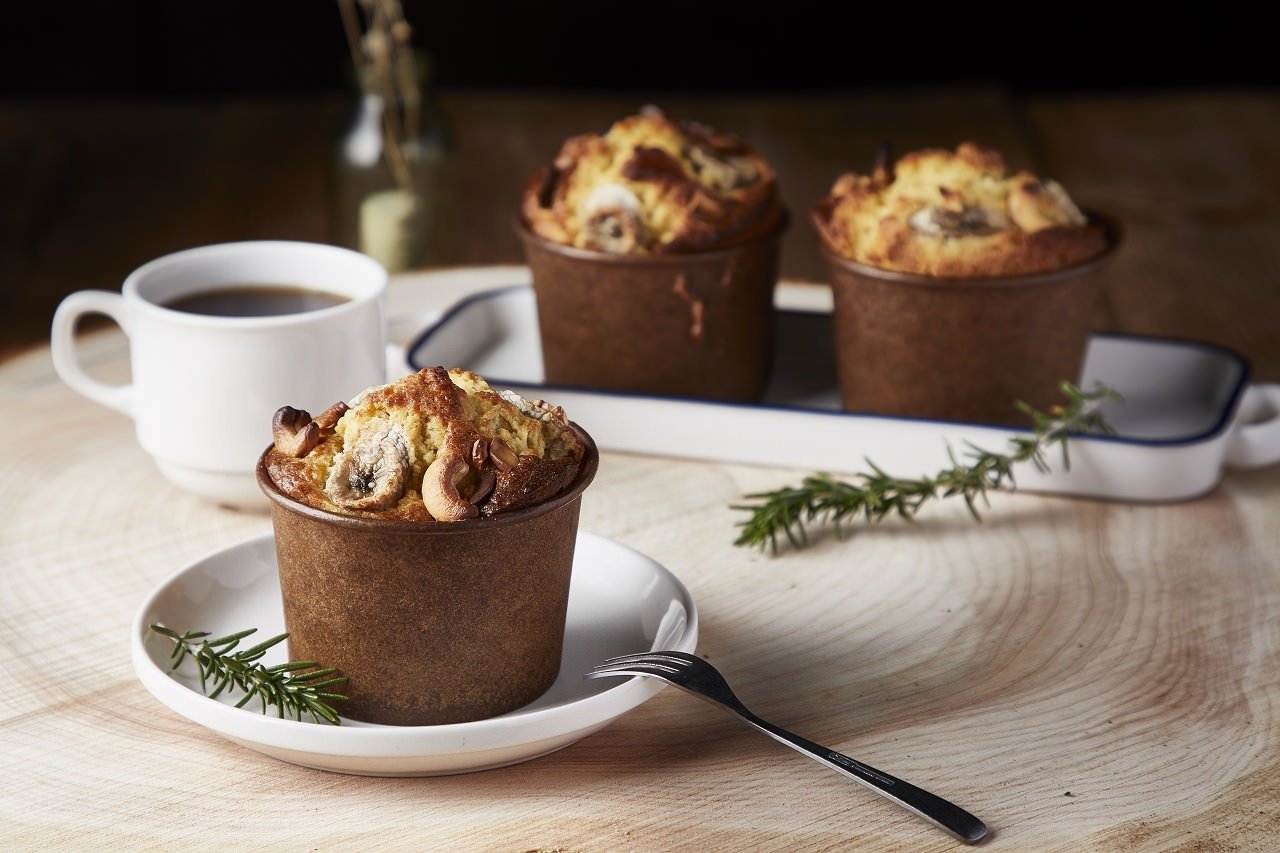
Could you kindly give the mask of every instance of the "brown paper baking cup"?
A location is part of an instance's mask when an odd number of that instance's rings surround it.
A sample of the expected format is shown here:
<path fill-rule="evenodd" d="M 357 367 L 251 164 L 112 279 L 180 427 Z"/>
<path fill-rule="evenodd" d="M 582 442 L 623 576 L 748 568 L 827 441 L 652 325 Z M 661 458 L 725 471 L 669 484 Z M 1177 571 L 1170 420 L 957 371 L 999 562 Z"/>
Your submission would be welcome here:
<path fill-rule="evenodd" d="M 760 237 L 723 249 L 685 254 L 630 256 L 584 250 L 544 240 L 516 222 L 533 276 L 546 381 L 552 384 L 662 395 L 745 401 L 759 399 L 767 384 L 773 356 L 773 292 L 778 276 L 780 239 L 787 223 L 784 216 L 776 229 Z"/>
<path fill-rule="evenodd" d="M 978 278 L 941 278 L 884 270 L 844 258 L 820 238 L 833 290 L 837 370 L 843 408 L 849 411 L 933 419 L 1028 425 L 1029 419 L 1015 407 L 1020 400 L 1042 411 L 1063 401 L 1059 389 L 1062 380 L 1078 382 L 1096 305 L 1104 287 L 1104 273 L 1122 243 L 1122 228 L 1113 218 L 1090 212 L 1090 221 L 1106 228 L 1109 248 L 1096 259 L 1065 269 L 1036 275 Z"/>
<path fill-rule="evenodd" d="M 270 478 L 263 456 L 257 468 L 258 481 L 271 504 L 290 660 L 315 660 L 337 669 L 348 679 L 339 691 L 350 697 L 335 706 L 344 717 L 382 724 L 423 725 L 465 722 L 503 714 L 531 702 L 550 687 L 559 671 L 581 495 L 597 473 L 598 453 L 590 437 L 578 430 L 587 448 L 574 483 L 558 496 L 535 506 L 485 519 L 431 523 L 397 522 L 341 515 L 309 507 L 283 494 Z"/>

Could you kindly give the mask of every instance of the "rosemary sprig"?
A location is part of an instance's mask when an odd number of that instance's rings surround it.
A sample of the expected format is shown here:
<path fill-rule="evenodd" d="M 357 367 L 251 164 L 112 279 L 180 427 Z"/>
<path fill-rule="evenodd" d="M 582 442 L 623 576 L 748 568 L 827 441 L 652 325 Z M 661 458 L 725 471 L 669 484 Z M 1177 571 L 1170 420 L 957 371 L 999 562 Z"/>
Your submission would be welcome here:
<path fill-rule="evenodd" d="M 822 473 L 807 476 L 800 485 L 746 495 L 756 503 L 732 505 L 732 509 L 750 512 L 750 517 L 737 525 L 742 529 L 734 544 L 738 546 L 767 547 L 776 555 L 781 535 L 794 549 L 808 545 L 807 525 L 831 523 L 839 535 L 845 522 L 860 519 L 875 523 L 892 514 L 911 520 L 927 501 L 961 496 L 975 520 L 980 520 L 977 501 L 986 501 L 988 491 L 1014 485 L 1013 466 L 1028 461 L 1043 473 L 1049 471 L 1048 450 L 1056 445 L 1061 448 L 1063 468 L 1069 470 L 1068 437 L 1070 433 L 1113 432 L 1099 409 L 1106 400 L 1122 400 L 1118 393 L 1102 384 L 1087 392 L 1066 381 L 1059 387 L 1067 402 L 1042 413 L 1021 402 L 1017 407 L 1032 418 L 1032 435 L 1010 437 L 1008 453 L 991 452 L 969 444 L 963 459 L 957 458 L 953 448 L 947 447 L 951 465 L 933 476 L 914 479 L 892 477 L 868 459 L 869 471 L 856 474 L 851 481 L 842 481 Z"/>
<path fill-rule="evenodd" d="M 267 713 L 268 707 L 274 707 L 282 719 L 288 714 L 300 722 L 305 713 L 317 724 L 323 720 L 338 726 L 341 720 L 329 702 L 345 700 L 346 696 L 325 690 L 347 680 L 332 668 L 319 668 L 315 661 L 289 662 L 268 667 L 258 662 L 268 650 L 288 637 L 286 632 L 247 649 L 235 651 L 241 639 L 256 633 L 257 629 L 248 629 L 210 640 L 208 632 L 188 631 L 182 634 L 158 624 L 150 624 L 150 630 L 174 641 L 171 670 L 175 670 L 189 657 L 196 663 L 202 692 L 215 699 L 230 687 L 238 689 L 245 694 L 235 706 L 240 709 L 256 696 L 262 702 L 262 713 Z"/>

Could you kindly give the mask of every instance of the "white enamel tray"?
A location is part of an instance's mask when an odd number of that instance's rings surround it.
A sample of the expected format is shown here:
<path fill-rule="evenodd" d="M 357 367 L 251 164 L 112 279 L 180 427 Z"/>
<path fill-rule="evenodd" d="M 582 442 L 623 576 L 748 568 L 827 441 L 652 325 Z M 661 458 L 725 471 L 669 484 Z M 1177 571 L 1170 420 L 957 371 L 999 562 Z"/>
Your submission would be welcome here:
<path fill-rule="evenodd" d="M 602 449 L 850 474 L 865 470 L 867 458 L 899 477 L 932 473 L 947 463 L 948 446 L 962 450 L 966 443 L 1001 451 L 1012 430 L 975 424 L 874 416 L 840 411 L 831 351 L 830 316 L 807 297 L 802 310 L 779 310 L 776 372 L 762 404 L 731 404 L 545 385 L 534 300 L 530 286 L 518 284 L 468 296 L 428 324 L 404 349 L 409 369 L 433 365 L 466 367 L 486 377 L 494 385 L 560 404 L 591 434 Z M 1028 465 L 1016 470 L 1019 489 L 1135 501 L 1177 501 L 1203 494 L 1219 481 L 1224 465 L 1256 467 L 1280 461 L 1280 385 L 1249 386 L 1247 362 L 1234 352 L 1202 343 L 1098 334 L 1091 339 L 1082 378 L 1084 388 L 1100 380 L 1121 393 L 1126 402 L 1104 409 L 1117 435 L 1073 438 L 1069 472 L 1056 463 L 1047 475 Z M 779 307 L 786 309 L 786 286 L 779 289 Z M 512 274 L 513 283 L 528 278 Z"/>
<path fill-rule="evenodd" d="M 284 631 L 273 537 L 261 536 L 215 552 L 183 568 L 159 585 L 140 607 L 132 629 L 132 657 L 135 670 L 148 691 L 173 711 L 243 746 L 286 761 L 320 769 L 366 775 L 405 776 L 440 775 L 492 768 L 532 759 L 564 747 L 596 731 L 660 692 L 661 682 L 642 678 L 587 680 L 582 674 L 607 657 L 658 648 L 694 652 L 698 633 L 697 611 L 687 590 L 675 576 L 653 560 L 611 540 L 579 532 L 571 582 L 564 649 L 559 677 L 545 694 L 527 706 L 502 716 L 474 722 L 432 726 L 385 726 L 346 720 L 339 727 L 261 715 L 254 703 L 241 710 L 233 707 L 240 695 L 209 699 L 200 692 L 191 661 L 172 673 L 168 657 L 172 644 L 148 629 L 153 622 L 178 630 L 206 630 L 218 636 L 254 626 L 260 630 L 244 647 Z M 267 666 L 286 660 L 283 643 L 262 659 Z"/>

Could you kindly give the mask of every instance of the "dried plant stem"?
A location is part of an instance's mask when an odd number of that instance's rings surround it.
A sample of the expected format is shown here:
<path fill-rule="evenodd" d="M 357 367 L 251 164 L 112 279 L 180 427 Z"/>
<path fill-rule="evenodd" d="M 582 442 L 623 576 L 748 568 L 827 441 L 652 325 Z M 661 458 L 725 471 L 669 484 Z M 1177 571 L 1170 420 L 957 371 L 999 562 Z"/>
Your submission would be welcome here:
<path fill-rule="evenodd" d="M 405 18 L 399 0 L 338 0 L 343 24 L 360 85 L 365 92 L 377 96 L 382 102 L 383 145 L 384 159 L 397 186 L 403 189 L 412 189 L 413 172 L 407 147 L 420 131 L 421 112 L 417 65 L 410 40 L 412 29 Z"/>
<path fill-rule="evenodd" d="M 356 69 L 360 69 L 364 67 L 367 61 L 361 42 L 359 19 L 354 0 L 338 0 L 339 7 L 344 30 L 352 57 L 353 64 Z"/>

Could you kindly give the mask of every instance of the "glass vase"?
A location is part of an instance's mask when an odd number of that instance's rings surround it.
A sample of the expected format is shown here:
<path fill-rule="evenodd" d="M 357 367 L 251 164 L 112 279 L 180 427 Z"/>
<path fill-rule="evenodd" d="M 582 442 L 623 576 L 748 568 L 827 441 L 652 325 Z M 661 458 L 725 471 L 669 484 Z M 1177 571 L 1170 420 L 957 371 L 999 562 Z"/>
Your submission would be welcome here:
<path fill-rule="evenodd" d="M 431 266 L 442 266 L 457 263 L 455 232 L 455 162 L 451 131 L 446 117 L 432 99 L 422 98 L 421 109 L 410 109 L 401 100 L 393 105 L 399 116 L 414 115 L 416 128 L 401 122 L 406 132 L 395 151 L 388 143 L 387 104 L 382 94 L 366 91 L 361 94 L 337 142 L 335 153 L 332 226 L 335 242 L 371 255 L 393 273 Z M 392 159 L 400 157 L 401 168 L 393 168 Z"/>

